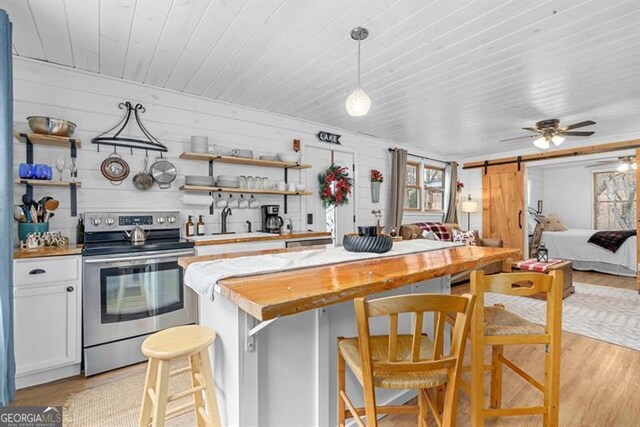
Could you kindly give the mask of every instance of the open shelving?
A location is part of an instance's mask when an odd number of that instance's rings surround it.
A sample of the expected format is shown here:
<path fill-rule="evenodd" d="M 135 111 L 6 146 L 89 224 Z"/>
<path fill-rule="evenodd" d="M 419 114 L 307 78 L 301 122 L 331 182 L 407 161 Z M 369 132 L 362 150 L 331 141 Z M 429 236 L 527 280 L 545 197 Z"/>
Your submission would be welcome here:
<path fill-rule="evenodd" d="M 26 144 L 26 163 L 34 164 L 33 153 L 33 145 L 41 145 L 64 148 L 69 148 L 71 157 L 75 159 L 77 156 L 77 149 L 81 147 L 81 139 L 65 137 L 32 133 L 27 133 L 15 132 L 14 137 L 19 141 Z M 29 198 L 33 198 L 33 186 L 69 187 L 70 195 L 70 209 L 72 218 L 77 216 L 77 188 L 82 184 L 79 182 L 38 180 L 28 179 L 17 179 L 15 184 L 26 185 L 26 193 Z"/>
<path fill-rule="evenodd" d="M 291 169 L 304 169 L 311 168 L 312 165 L 308 164 L 295 163 L 258 159 L 237 157 L 203 153 L 183 152 L 180 156 L 181 159 L 207 161 L 212 162 L 232 164 L 254 166 L 270 167 L 274 168 Z"/>
<path fill-rule="evenodd" d="M 211 186 L 205 186 L 185 185 L 178 188 L 182 191 L 197 192 L 221 192 L 234 193 L 257 194 L 281 195 L 292 196 L 312 195 L 312 192 L 300 191 L 285 191 L 271 190 L 249 189 L 234 188 Z"/>
<path fill-rule="evenodd" d="M 288 169 L 299 170 L 311 168 L 312 164 L 305 164 L 297 162 L 286 162 L 248 158 L 237 157 L 206 153 L 184 152 L 179 157 L 186 160 L 206 161 L 209 165 L 209 176 L 214 176 L 213 171 L 213 163 L 220 163 L 249 166 L 267 167 L 283 169 L 284 173 L 284 180 L 288 185 Z M 289 191 L 246 189 L 211 186 L 203 186 L 185 185 L 179 188 L 181 191 L 192 192 L 208 192 L 212 195 L 217 192 L 256 194 L 282 195 L 284 199 L 283 211 L 286 215 L 288 209 L 287 196 L 301 196 L 312 195 L 312 192 L 304 191 Z M 213 214 L 213 201 L 210 207 L 210 214 Z"/>
<path fill-rule="evenodd" d="M 55 180 L 48 180 L 26 179 L 16 179 L 14 183 L 19 184 L 37 186 L 63 187 L 69 187 L 72 185 L 79 187 L 81 186 L 81 182 L 77 181 L 75 182 Z"/>

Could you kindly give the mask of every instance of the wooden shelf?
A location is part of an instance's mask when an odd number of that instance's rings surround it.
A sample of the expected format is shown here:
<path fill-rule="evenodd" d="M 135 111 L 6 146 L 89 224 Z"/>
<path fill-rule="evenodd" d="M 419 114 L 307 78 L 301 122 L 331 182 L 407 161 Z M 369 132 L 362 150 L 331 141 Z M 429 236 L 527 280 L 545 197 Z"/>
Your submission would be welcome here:
<path fill-rule="evenodd" d="M 81 140 L 76 138 L 72 138 L 48 135 L 33 133 L 27 133 L 15 132 L 13 136 L 21 142 L 25 143 L 24 137 L 26 136 L 32 144 L 37 145 L 44 145 L 61 147 L 65 148 L 69 148 L 71 140 L 75 142 L 76 148 L 81 148 Z"/>
<path fill-rule="evenodd" d="M 311 168 L 312 165 L 277 161 L 254 159 L 218 155 L 203 153 L 183 152 L 179 157 L 182 159 L 192 160 L 209 161 L 220 163 L 269 167 L 287 169 L 304 169 Z"/>
<path fill-rule="evenodd" d="M 81 187 L 81 182 L 78 181 L 74 183 L 68 181 L 50 180 L 23 179 L 16 179 L 14 184 L 19 184 L 37 186 L 63 187 L 70 187 L 73 183 L 78 187 Z"/>
<path fill-rule="evenodd" d="M 295 196 L 312 195 L 312 192 L 300 191 L 289 191 L 267 190 L 233 188 L 229 188 L 213 186 L 203 186 L 185 185 L 178 188 L 182 191 L 193 192 L 222 192 L 233 193 L 256 194 L 284 195 L 289 196 Z"/>

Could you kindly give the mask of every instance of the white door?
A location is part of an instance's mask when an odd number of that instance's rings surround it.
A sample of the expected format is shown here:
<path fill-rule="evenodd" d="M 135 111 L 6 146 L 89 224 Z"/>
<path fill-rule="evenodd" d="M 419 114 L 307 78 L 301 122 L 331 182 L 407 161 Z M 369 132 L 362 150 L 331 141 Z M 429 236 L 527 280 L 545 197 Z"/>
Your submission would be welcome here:
<path fill-rule="evenodd" d="M 355 231 L 355 189 L 354 154 L 327 148 L 313 147 L 307 146 L 305 150 L 305 162 L 313 166 L 306 170 L 307 176 L 306 180 L 308 188 L 312 191 L 313 195 L 305 198 L 305 205 L 307 216 L 305 220 L 306 228 L 316 231 L 331 231 L 335 241 L 338 246 L 342 245 L 342 235 Z M 354 180 L 354 184 L 352 188 L 352 193 L 346 204 L 337 207 L 323 208 L 319 195 L 319 188 L 318 175 L 326 170 L 332 163 L 346 167 L 350 175 Z"/>
<path fill-rule="evenodd" d="M 14 315 L 16 372 L 18 376 L 47 369 L 80 362 L 79 357 L 78 326 L 79 304 L 78 291 L 75 284 L 48 284 L 43 286 L 20 287 L 14 288 Z"/>

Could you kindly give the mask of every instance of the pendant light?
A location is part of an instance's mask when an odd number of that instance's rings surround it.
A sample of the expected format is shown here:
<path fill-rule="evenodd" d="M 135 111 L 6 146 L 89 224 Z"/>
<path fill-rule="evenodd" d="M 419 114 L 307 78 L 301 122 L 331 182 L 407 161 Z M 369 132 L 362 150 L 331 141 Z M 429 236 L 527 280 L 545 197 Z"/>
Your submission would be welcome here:
<path fill-rule="evenodd" d="M 371 105 L 371 101 L 368 95 L 362 90 L 360 83 L 360 57 L 361 41 L 367 38 L 368 34 L 368 30 L 366 28 L 358 26 L 351 31 L 351 38 L 358 42 L 358 75 L 357 86 L 349 96 L 346 101 L 346 108 L 349 115 L 357 117 L 367 115 Z"/>

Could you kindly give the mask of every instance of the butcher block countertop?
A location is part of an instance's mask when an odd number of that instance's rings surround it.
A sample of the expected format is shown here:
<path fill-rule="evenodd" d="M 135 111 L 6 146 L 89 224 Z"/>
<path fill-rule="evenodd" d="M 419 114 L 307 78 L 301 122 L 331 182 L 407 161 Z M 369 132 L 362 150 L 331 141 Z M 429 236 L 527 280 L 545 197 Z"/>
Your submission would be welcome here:
<path fill-rule="evenodd" d="M 438 250 L 383 258 L 362 260 L 281 272 L 223 279 L 218 282 L 220 293 L 243 310 L 257 319 L 263 321 L 294 314 L 401 287 L 413 283 L 453 274 L 470 269 L 476 269 L 493 262 L 521 257 L 521 251 L 517 249 L 470 246 L 462 246 Z M 186 257 L 179 259 L 179 265 L 185 268 L 191 263 L 238 256 L 246 256 L 288 251 L 308 250 L 315 247 L 307 247 L 239 253 L 233 254 Z"/>
<path fill-rule="evenodd" d="M 43 257 L 74 255 L 80 255 L 82 251 L 82 245 L 72 244 L 66 247 L 54 247 L 54 246 L 31 249 L 15 249 L 13 259 L 21 259 Z"/>
<path fill-rule="evenodd" d="M 292 233 L 286 234 L 272 234 L 259 232 L 253 233 L 247 233 L 205 236 L 201 236 L 190 238 L 188 239 L 194 241 L 195 246 L 214 245 L 263 241 L 282 240 L 290 240 L 312 238 L 326 238 L 331 237 L 331 233 L 327 232 L 293 231 Z"/>

